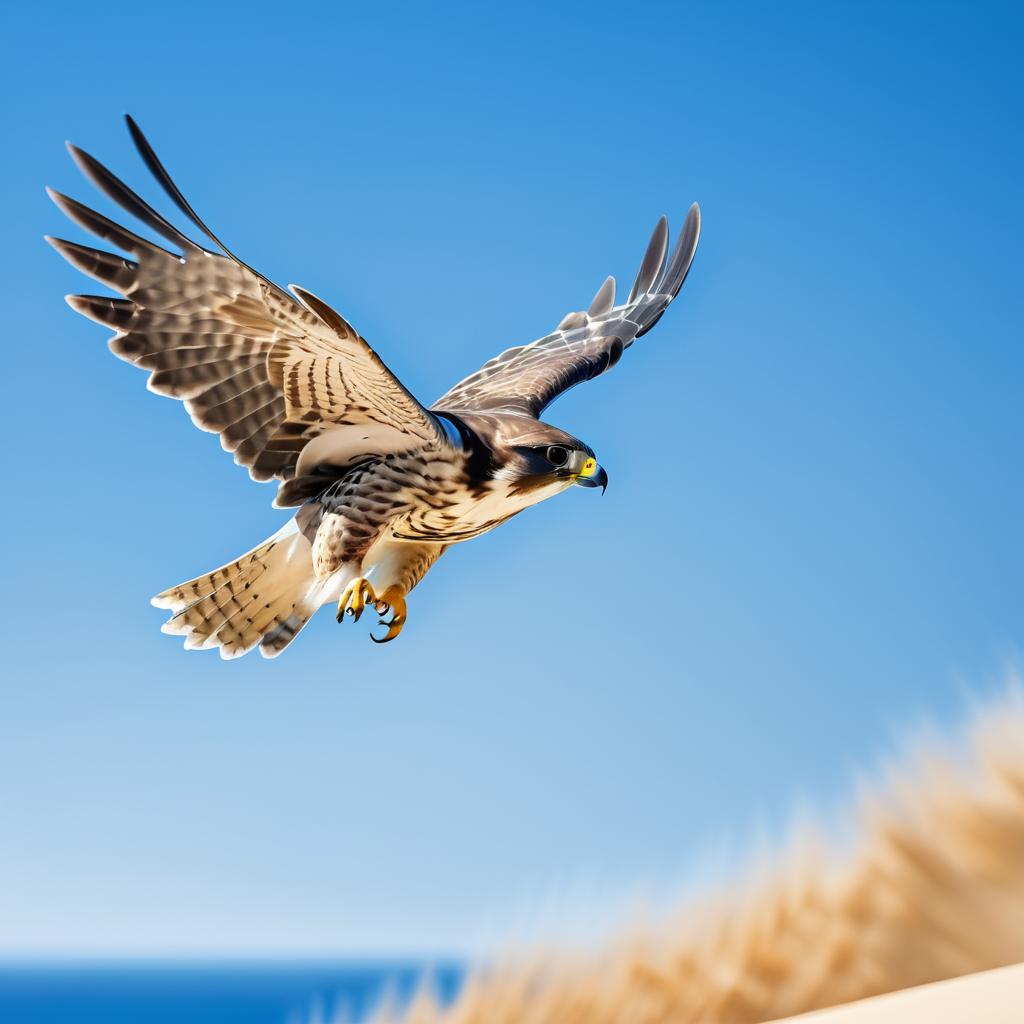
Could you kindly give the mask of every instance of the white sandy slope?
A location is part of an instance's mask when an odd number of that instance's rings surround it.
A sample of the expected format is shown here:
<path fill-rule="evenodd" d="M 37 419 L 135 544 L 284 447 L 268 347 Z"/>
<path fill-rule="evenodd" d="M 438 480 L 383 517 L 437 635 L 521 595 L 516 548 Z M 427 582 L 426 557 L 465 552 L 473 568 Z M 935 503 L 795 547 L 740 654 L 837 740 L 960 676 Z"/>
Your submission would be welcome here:
<path fill-rule="evenodd" d="M 841 1006 L 785 1019 L 793 1024 L 1020 1024 L 1024 1019 L 1024 963 L 918 987 Z"/>

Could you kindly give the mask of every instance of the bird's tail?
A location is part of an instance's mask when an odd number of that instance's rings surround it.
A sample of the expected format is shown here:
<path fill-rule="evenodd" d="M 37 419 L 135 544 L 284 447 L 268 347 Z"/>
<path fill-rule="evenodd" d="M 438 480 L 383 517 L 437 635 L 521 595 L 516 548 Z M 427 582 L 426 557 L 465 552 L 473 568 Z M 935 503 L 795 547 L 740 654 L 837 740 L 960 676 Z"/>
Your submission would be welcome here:
<path fill-rule="evenodd" d="M 321 604 L 320 589 L 315 582 L 310 545 L 293 520 L 280 531 L 258 546 L 227 565 L 160 593 L 151 600 L 155 606 L 168 609 L 174 614 L 162 627 L 162 632 L 186 636 L 185 649 L 219 649 L 222 658 L 239 657 L 258 645 L 262 656 L 275 657 L 291 642 Z"/>

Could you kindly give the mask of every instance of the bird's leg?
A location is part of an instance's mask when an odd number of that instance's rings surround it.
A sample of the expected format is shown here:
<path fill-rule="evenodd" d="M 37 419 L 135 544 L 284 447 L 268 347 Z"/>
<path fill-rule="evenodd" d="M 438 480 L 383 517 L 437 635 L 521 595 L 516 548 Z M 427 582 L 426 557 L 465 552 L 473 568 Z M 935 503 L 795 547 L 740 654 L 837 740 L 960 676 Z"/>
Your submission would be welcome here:
<path fill-rule="evenodd" d="M 350 614 L 357 622 L 367 605 L 376 605 L 378 599 L 371 585 L 367 579 L 361 576 L 349 582 L 339 600 L 337 615 L 337 621 L 341 622 L 346 613 Z"/>
<path fill-rule="evenodd" d="M 374 603 L 374 607 L 382 617 L 379 624 L 387 627 L 387 633 L 382 638 L 378 639 L 371 634 L 371 639 L 377 643 L 386 643 L 396 638 L 400 633 L 406 621 L 407 616 L 406 591 L 398 585 L 390 585 Z M 392 614 L 390 621 L 386 621 L 383 617 L 389 610 Z"/>
<path fill-rule="evenodd" d="M 398 585 L 391 585 L 378 597 L 369 581 L 363 577 L 357 577 L 347 585 L 339 600 L 337 619 L 340 623 L 347 612 L 357 622 L 367 606 L 371 606 L 382 616 L 379 624 L 387 627 L 387 632 L 383 638 L 370 637 L 377 643 L 385 643 L 397 637 L 405 625 L 407 614 L 407 608 L 405 599 L 406 591 Z M 387 621 L 383 618 L 389 611 L 392 617 Z"/>

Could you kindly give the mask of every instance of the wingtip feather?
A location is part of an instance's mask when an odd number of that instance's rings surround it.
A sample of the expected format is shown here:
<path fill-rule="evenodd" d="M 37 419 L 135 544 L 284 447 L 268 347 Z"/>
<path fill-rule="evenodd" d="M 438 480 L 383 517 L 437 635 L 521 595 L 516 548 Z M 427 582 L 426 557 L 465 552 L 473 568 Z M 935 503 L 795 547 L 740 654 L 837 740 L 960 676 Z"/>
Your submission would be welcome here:
<path fill-rule="evenodd" d="M 84 173 L 88 174 L 87 168 L 90 162 L 95 160 L 88 153 L 69 140 L 65 142 L 66 148 L 73 160 L 79 168 Z"/>
<path fill-rule="evenodd" d="M 673 298 L 678 294 L 690 270 L 699 240 L 701 227 L 701 211 L 698 203 L 694 202 L 689 209 L 671 258 L 659 287 Z"/>
<path fill-rule="evenodd" d="M 662 215 L 657 222 L 627 301 L 632 302 L 641 294 L 649 291 L 652 285 L 662 277 L 667 256 L 668 232 L 668 223 L 666 215 Z"/>
<path fill-rule="evenodd" d="M 595 318 L 606 314 L 614 307 L 616 286 L 616 282 L 614 276 L 608 276 L 595 295 L 587 312 L 588 317 Z"/>
<path fill-rule="evenodd" d="M 134 143 L 140 149 L 146 148 L 151 149 L 147 139 L 138 124 L 132 116 L 126 112 L 122 116 Z"/>
<path fill-rule="evenodd" d="M 137 308 L 134 303 L 128 300 L 113 297 L 77 294 L 65 295 L 65 301 L 76 312 L 95 322 L 118 331 L 125 330 Z"/>

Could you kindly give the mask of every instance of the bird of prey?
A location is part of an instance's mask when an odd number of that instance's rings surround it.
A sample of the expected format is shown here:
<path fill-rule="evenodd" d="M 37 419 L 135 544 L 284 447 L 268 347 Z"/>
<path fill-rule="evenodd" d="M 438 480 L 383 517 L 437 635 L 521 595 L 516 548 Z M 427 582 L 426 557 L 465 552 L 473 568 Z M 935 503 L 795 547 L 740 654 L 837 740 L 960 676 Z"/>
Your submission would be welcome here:
<path fill-rule="evenodd" d="M 181 193 L 131 116 L 125 121 L 143 162 L 185 217 L 208 239 L 209 249 L 182 232 L 87 152 L 68 144 L 73 161 L 97 188 L 174 248 L 164 247 L 63 194 L 47 190 L 58 207 L 74 222 L 128 256 L 49 236 L 46 240 L 77 268 L 120 296 L 70 295 L 72 309 L 116 331 L 108 344 L 114 354 L 149 373 L 148 389 L 182 401 L 196 427 L 220 435 L 221 445 L 257 481 L 280 481 L 274 505 L 298 510 L 283 529 L 231 563 L 156 595 L 152 603 L 172 613 L 162 630 L 185 636 L 186 649 L 217 648 L 226 659 L 257 648 L 266 658 L 279 655 L 323 604 L 337 602 L 338 622 L 373 607 L 385 632 L 375 642 L 393 640 L 406 622 L 408 594 L 450 545 L 479 536 L 535 504 L 574 485 L 605 489 L 608 479 L 588 444 L 539 418 L 561 393 L 610 369 L 630 345 L 653 327 L 680 290 L 691 265 L 699 235 L 700 209 L 694 204 L 670 253 L 667 219 L 659 219 L 626 302 L 615 305 L 615 279 L 608 277 L 586 311 L 568 313 L 550 335 L 498 354 L 428 407 L 418 401 L 347 321 L 324 301 L 294 284 L 286 292 L 236 257 L 206 225 Z"/>

